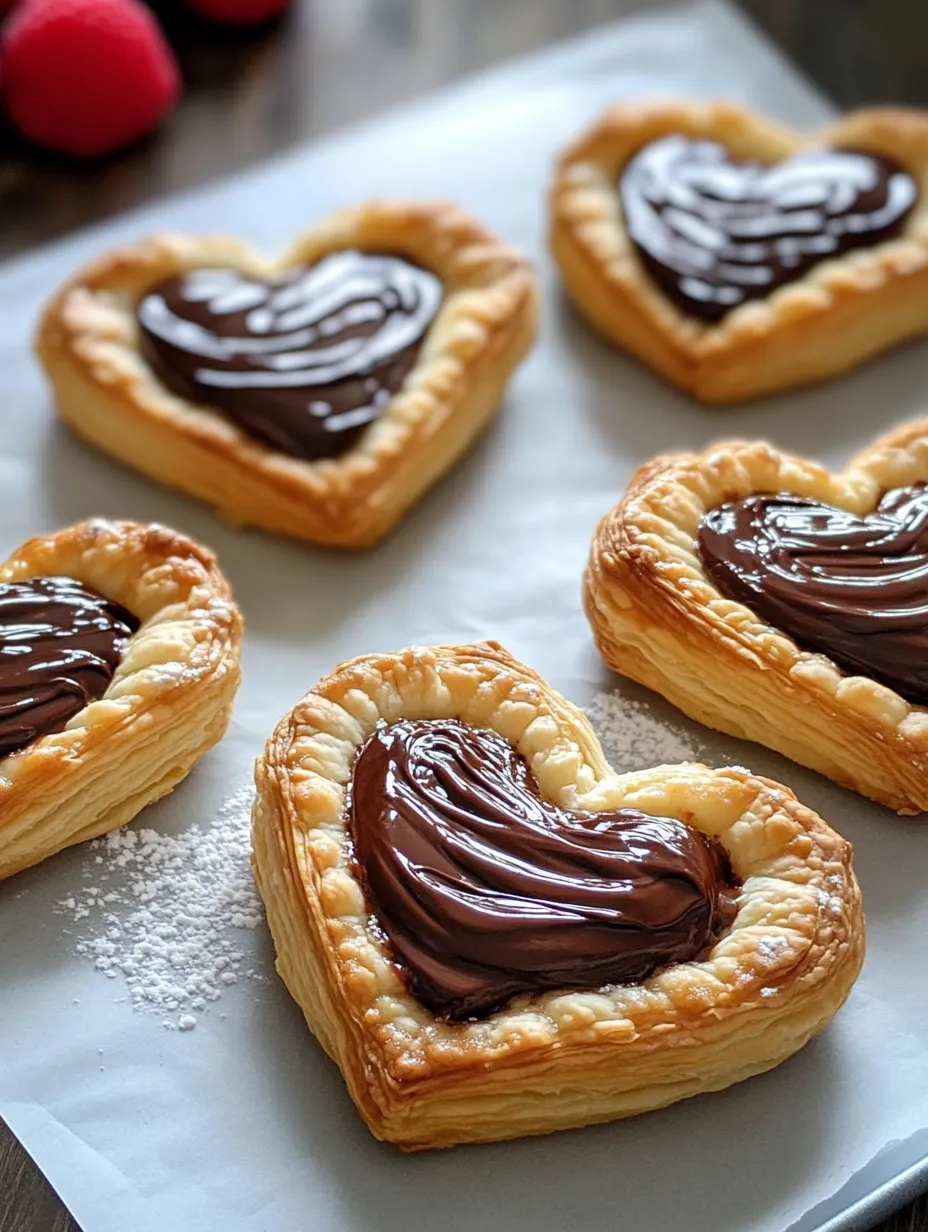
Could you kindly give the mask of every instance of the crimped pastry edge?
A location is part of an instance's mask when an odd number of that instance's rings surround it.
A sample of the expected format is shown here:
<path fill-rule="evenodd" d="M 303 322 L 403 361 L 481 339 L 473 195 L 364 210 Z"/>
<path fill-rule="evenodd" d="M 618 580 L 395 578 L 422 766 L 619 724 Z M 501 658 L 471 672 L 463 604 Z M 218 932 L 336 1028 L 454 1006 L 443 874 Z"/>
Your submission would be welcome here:
<path fill-rule="evenodd" d="M 73 576 L 127 607 L 141 620 L 104 695 L 75 714 L 63 732 L 47 735 L 0 761 L 0 879 L 30 866 L 68 846 L 130 822 L 143 807 L 171 791 L 225 731 L 240 676 L 241 617 L 211 552 L 164 526 L 93 519 L 25 542 L 0 567 L 0 582 L 57 574 Z"/>
<path fill-rule="evenodd" d="M 928 480 L 928 421 L 915 421 L 876 440 L 839 473 L 761 442 L 721 442 L 701 454 L 663 455 L 639 470 L 618 504 L 603 517 L 594 535 L 584 582 L 585 605 L 598 647 L 608 665 L 661 693 L 692 717 L 719 730 L 766 745 L 905 815 L 928 810 L 928 711 L 868 677 L 843 673 L 827 656 L 801 650 L 791 637 L 765 623 L 747 607 L 722 597 L 706 575 L 698 555 L 697 530 L 703 514 L 721 503 L 759 492 L 784 491 L 825 501 L 861 515 L 873 511 L 883 491 Z"/>
<path fill-rule="evenodd" d="M 907 338 L 928 331 L 928 113 L 897 108 L 875 108 L 849 113 L 817 133 L 801 135 L 733 103 L 656 99 L 612 106 L 565 150 L 558 161 L 549 200 L 549 238 L 567 291 L 586 318 L 615 343 L 637 355 L 665 377 L 707 403 L 726 403 L 829 377 Z M 897 158 L 917 181 L 919 196 L 899 237 L 818 264 L 766 298 L 743 304 L 713 325 L 688 316 L 648 276 L 625 229 L 617 184 L 622 165 L 647 142 L 674 132 L 717 140 L 738 157 L 773 163 L 810 146 L 823 143 L 866 149 Z"/>
<path fill-rule="evenodd" d="M 537 1134 L 629 1115 L 723 1086 L 778 1064 L 827 1023 L 847 996 L 863 960 L 864 925 L 849 845 L 781 786 L 737 769 L 713 770 L 697 765 L 666 767 L 621 776 L 611 770 L 585 715 L 492 641 L 473 645 L 421 648 L 351 660 L 322 681 L 278 724 L 256 766 L 257 795 L 253 815 L 254 867 L 278 953 L 277 968 L 326 1051 L 337 1062 L 356 1105 L 375 1136 L 414 1150 Z M 602 811 L 624 805 L 679 816 L 721 838 L 746 885 L 735 926 L 703 963 L 676 964 L 640 985 L 516 997 L 503 1011 L 477 1023 L 453 1024 L 438 1020 L 407 993 L 376 935 L 346 855 L 344 793 L 358 751 L 381 720 L 451 716 L 499 731 L 527 759 L 543 793 L 562 806 Z"/>
<path fill-rule="evenodd" d="M 59 412 L 75 431 L 103 449 L 158 480 L 209 502 L 226 520 L 333 546 L 352 548 L 368 546 L 387 533 L 410 505 L 453 464 L 495 413 L 512 372 L 533 342 L 537 319 L 537 287 L 529 262 L 462 209 L 450 203 L 382 200 L 336 211 L 299 236 L 276 262 L 237 239 L 166 234 L 111 251 L 83 268 L 54 296 L 42 315 L 34 344 L 56 394 Z M 347 248 L 403 254 L 433 270 L 444 282 L 447 294 L 415 367 L 378 421 L 342 457 L 308 462 L 268 448 L 218 412 L 174 396 L 159 382 L 138 351 L 135 308 L 145 289 L 181 270 L 217 264 L 262 276 Z"/>

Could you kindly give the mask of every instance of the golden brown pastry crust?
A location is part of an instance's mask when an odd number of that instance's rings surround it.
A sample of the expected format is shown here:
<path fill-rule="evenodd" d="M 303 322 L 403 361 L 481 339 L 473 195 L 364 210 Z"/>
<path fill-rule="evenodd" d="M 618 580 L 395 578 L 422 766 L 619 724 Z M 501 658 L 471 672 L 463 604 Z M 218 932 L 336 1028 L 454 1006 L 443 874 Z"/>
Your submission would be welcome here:
<path fill-rule="evenodd" d="M 54 387 L 60 414 L 80 435 L 158 480 L 208 501 L 227 520 L 338 547 L 364 547 L 381 538 L 420 495 L 453 464 L 495 413 L 511 373 L 533 341 L 537 315 L 537 288 L 529 263 L 462 210 L 448 204 L 381 201 L 339 211 L 301 235 L 278 261 L 269 261 L 243 242 L 229 238 L 163 235 L 109 253 L 87 266 L 59 291 L 43 313 L 35 348 Z M 217 411 L 170 394 L 139 355 L 135 308 L 148 287 L 185 269 L 218 265 L 264 276 L 345 248 L 398 253 L 434 271 L 445 285 L 445 298 L 414 368 L 379 420 L 366 431 L 357 445 L 338 458 L 309 462 L 266 447 Z"/>
<path fill-rule="evenodd" d="M 339 1064 L 351 1095 L 374 1135 L 411 1150 L 537 1134 L 627 1116 L 733 1083 L 778 1064 L 827 1023 L 846 997 L 863 960 L 864 926 L 849 845 L 786 789 L 741 770 L 682 765 L 623 775 L 612 772 L 585 715 L 494 642 L 452 647 L 421 648 L 349 661 L 320 683 L 277 725 L 256 768 L 257 793 L 253 821 L 255 871 L 277 948 L 279 971 L 326 1051 Z M 408 994 L 375 933 L 346 851 L 345 793 L 357 754 L 380 721 L 451 716 L 501 733 L 526 758 L 542 792 L 560 806 L 600 811 L 626 806 L 679 817 L 721 839 L 745 885 L 735 925 L 705 961 L 674 965 L 642 984 L 517 997 L 503 1010 L 481 1021 L 456 1024 L 437 1019 Z"/>
<path fill-rule="evenodd" d="M 800 135 L 731 103 L 662 100 L 615 105 L 565 151 L 558 163 L 550 200 L 550 244 L 567 290 L 583 314 L 613 342 L 637 355 L 666 378 L 708 403 L 729 402 L 825 378 L 850 368 L 906 338 L 928 329 L 928 113 L 887 108 L 852 112 L 816 134 Z M 763 300 L 747 302 L 713 325 L 686 315 L 647 274 L 626 231 L 617 186 L 622 166 L 645 144 L 670 133 L 709 138 L 723 144 L 735 157 L 773 163 L 811 145 L 826 144 L 870 150 L 898 159 L 918 182 L 919 196 L 898 238 L 823 262 Z"/>
<path fill-rule="evenodd" d="M 663 694 L 687 714 L 709 726 L 768 746 L 904 814 L 928 810 L 928 709 L 910 704 L 889 688 L 867 677 L 844 674 L 828 657 L 801 650 L 788 635 L 769 626 L 745 606 L 722 597 L 706 575 L 698 555 L 697 528 L 704 513 L 722 503 L 758 492 L 787 492 L 810 497 L 862 514 L 872 511 L 886 489 L 928 481 L 928 421 L 903 426 L 872 444 L 839 474 L 763 443 L 732 442 L 716 445 L 700 455 L 666 455 L 639 469 L 619 503 L 602 519 L 594 536 L 584 584 L 586 610 L 600 651 L 609 666 Z"/>
<path fill-rule="evenodd" d="M 0 759 L 0 879 L 32 865 L 66 847 L 129 822 L 143 807 L 169 793 L 225 731 L 239 678 L 241 617 L 211 552 L 163 526 L 92 520 L 26 542 L 0 566 L 0 583 L 44 575 L 70 575 L 124 605 L 141 620 L 104 695 L 81 710 L 60 733 L 44 736 L 19 752 Z"/>

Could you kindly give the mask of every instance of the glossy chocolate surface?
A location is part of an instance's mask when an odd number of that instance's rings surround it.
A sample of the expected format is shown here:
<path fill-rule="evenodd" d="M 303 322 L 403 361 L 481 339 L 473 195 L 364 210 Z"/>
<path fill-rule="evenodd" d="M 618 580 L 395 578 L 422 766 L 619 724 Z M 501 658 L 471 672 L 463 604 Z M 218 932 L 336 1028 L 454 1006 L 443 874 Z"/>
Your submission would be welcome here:
<path fill-rule="evenodd" d="M 367 254 L 350 250 L 330 254 L 312 266 L 297 268 L 266 281 L 226 269 L 199 269 L 171 278 L 150 290 L 138 307 L 142 353 L 166 387 L 183 398 L 220 409 L 258 440 L 293 456 L 310 460 L 338 455 L 354 445 L 365 428 L 381 414 L 415 364 L 423 340 L 441 304 L 442 285 L 434 274 L 398 257 Z"/>
<path fill-rule="evenodd" d="M 813 500 L 788 494 L 757 495 L 723 505 L 706 514 L 699 529 L 699 548 L 708 574 L 723 595 L 745 604 L 768 623 L 793 637 L 801 646 L 827 655 L 847 672 L 868 676 L 890 687 L 911 702 L 928 705 L 928 488 L 908 487 L 886 492 L 875 513 L 862 517 Z"/>
<path fill-rule="evenodd" d="M 619 185 L 626 226 L 644 264 L 661 289 L 689 315 L 712 322 L 747 300 L 765 297 L 779 287 L 804 275 L 814 264 L 858 247 L 874 245 L 897 234 L 917 196 L 916 182 L 902 166 L 889 158 L 858 150 L 821 148 L 805 151 L 773 166 L 731 160 L 725 148 L 716 142 L 674 134 L 649 143 L 634 156 L 623 171 Z"/>
<path fill-rule="evenodd" d="M 124 608 L 70 577 L 38 577 L 19 582 L 0 583 L 0 758 L 21 749 L 43 735 L 60 731 L 84 706 L 103 695 L 120 660 L 124 645 L 139 626 L 139 621 Z"/>
<path fill-rule="evenodd" d="M 553 989 L 587 989 L 644 979 L 663 966 L 704 956 L 734 918 L 737 896 L 724 848 L 678 820 L 627 810 L 598 814 L 565 811 L 542 799 L 525 763 L 499 735 L 451 720 L 404 721 L 379 729 L 360 753 L 350 787 L 349 824 L 356 865 L 372 914 L 412 993 L 435 1014 L 457 1020 L 492 1013 L 517 993 Z"/>

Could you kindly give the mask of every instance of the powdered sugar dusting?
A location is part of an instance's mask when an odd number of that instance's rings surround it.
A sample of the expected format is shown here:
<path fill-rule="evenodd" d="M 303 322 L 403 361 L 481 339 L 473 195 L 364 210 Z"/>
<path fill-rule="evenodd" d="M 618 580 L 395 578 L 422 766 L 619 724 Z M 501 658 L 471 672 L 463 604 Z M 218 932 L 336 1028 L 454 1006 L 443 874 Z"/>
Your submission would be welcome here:
<path fill-rule="evenodd" d="M 770 962 L 777 961 L 782 953 L 789 945 L 789 940 L 785 935 L 774 933 L 765 933 L 756 939 L 756 949 L 759 956 L 764 960 Z"/>
<path fill-rule="evenodd" d="M 122 979 L 134 1008 L 161 1016 L 165 1027 L 188 1032 L 197 1026 L 197 1014 L 219 999 L 225 989 L 245 978 L 262 979 L 242 949 L 243 934 L 256 928 L 264 917 L 250 868 L 250 813 L 254 790 L 247 785 L 226 800 L 210 824 L 194 824 L 178 835 L 163 834 L 151 828 L 123 828 L 89 844 L 94 856 L 83 872 L 81 888 L 60 901 L 56 910 L 81 925 L 75 951 L 109 979 Z"/>
<path fill-rule="evenodd" d="M 643 770 L 654 766 L 701 760 L 705 755 L 705 748 L 698 738 L 680 726 L 655 718 L 646 703 L 625 697 L 618 692 L 597 694 L 586 708 L 586 713 L 615 769 L 621 771 Z"/>

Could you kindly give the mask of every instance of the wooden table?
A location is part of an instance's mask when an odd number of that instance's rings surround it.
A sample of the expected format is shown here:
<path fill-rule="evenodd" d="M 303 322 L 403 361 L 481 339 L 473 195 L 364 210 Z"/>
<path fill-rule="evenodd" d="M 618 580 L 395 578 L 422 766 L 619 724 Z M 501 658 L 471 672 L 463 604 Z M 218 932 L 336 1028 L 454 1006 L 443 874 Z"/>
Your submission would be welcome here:
<path fill-rule="evenodd" d="M 178 48 L 188 89 L 163 132 L 119 159 L 93 168 L 77 168 L 26 149 L 11 132 L 0 132 L 0 259 L 131 206 L 185 189 L 256 161 L 286 147 L 367 116 L 509 56 L 525 53 L 641 7 L 643 0 L 369 0 L 363 5 L 337 0 L 303 0 L 280 25 L 246 36 L 222 35 L 184 18 L 172 0 L 154 3 Z M 836 101 L 846 107 L 877 101 L 928 105 L 925 47 L 928 43 L 928 5 L 922 0 L 740 0 L 741 4 Z M 4 1125 L 0 1121 L 0 1232 L 81 1232 Z M 879 1226 L 878 1232 L 928 1232 L 928 1197 Z"/>

